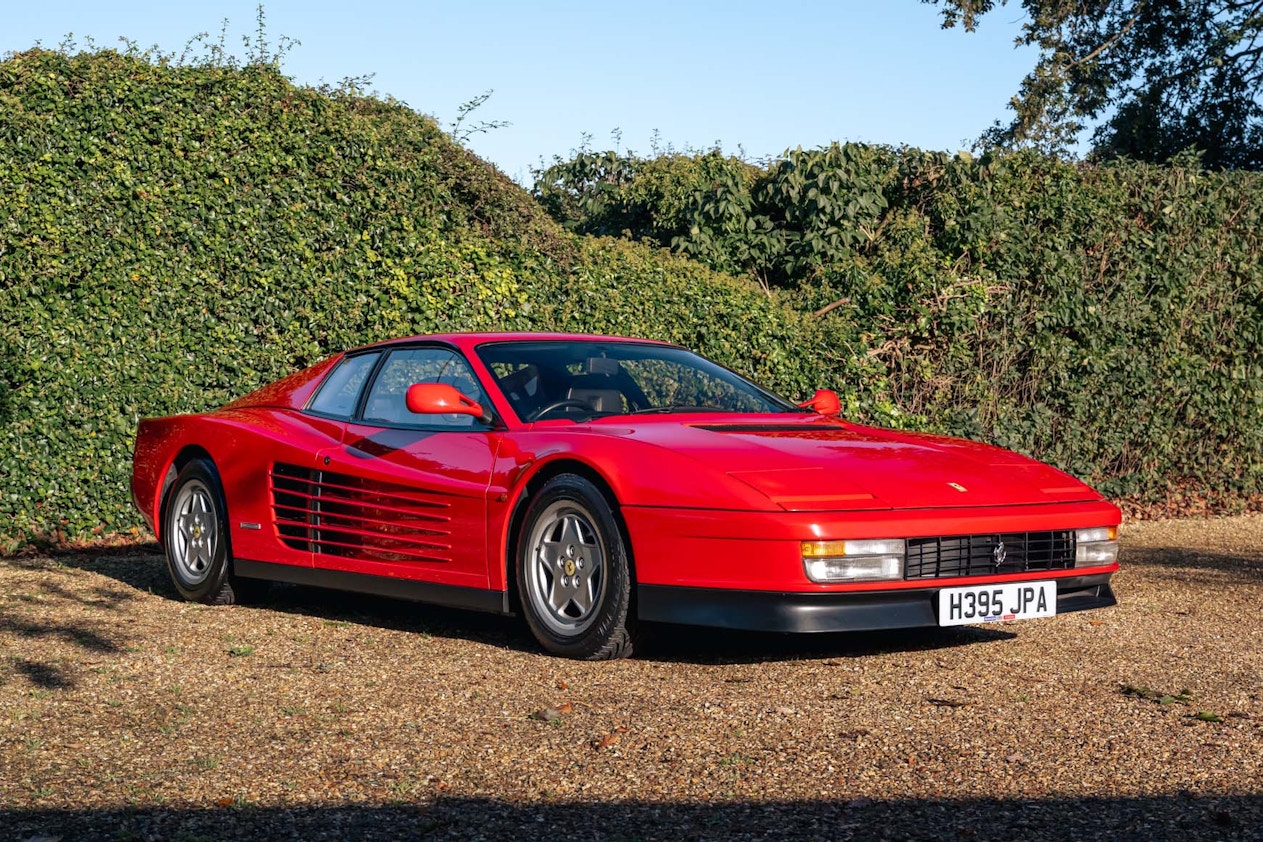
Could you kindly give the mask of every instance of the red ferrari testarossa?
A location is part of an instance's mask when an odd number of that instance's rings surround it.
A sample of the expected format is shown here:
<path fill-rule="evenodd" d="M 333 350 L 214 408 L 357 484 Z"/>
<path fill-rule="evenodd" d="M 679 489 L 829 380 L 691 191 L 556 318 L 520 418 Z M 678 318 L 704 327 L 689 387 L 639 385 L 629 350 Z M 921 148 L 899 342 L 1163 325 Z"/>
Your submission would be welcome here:
<path fill-rule="evenodd" d="M 542 646 L 555 654 L 595 660 L 629 655 L 635 625 L 647 621 L 787 632 L 820 632 L 1011 621 L 1112 605 L 1120 511 L 1085 484 L 1049 466 L 996 447 L 969 441 L 861 426 L 839 418 L 837 396 L 822 390 L 804 409 L 675 344 L 613 337 L 551 334 L 453 334 L 402 338 L 345 352 L 208 413 L 142 420 L 137 436 L 131 494 L 164 548 L 176 589 L 186 598 L 214 604 L 237 601 L 260 579 L 380 594 L 506 614 L 520 610 Z"/>

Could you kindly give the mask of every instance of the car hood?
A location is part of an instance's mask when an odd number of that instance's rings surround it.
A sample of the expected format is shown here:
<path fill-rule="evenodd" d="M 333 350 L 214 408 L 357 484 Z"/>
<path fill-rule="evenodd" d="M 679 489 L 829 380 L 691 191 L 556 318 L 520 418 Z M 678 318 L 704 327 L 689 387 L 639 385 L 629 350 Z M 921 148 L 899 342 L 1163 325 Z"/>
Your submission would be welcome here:
<path fill-rule="evenodd" d="M 971 441 L 867 427 L 815 416 L 788 419 L 772 417 L 715 420 L 713 415 L 702 420 L 650 421 L 610 425 L 609 433 L 625 435 L 666 448 L 756 489 L 781 508 L 793 511 L 968 507 L 1091 501 L 1103 499 L 1093 489 L 1063 472 L 1010 451 Z M 594 432 L 606 425 L 593 424 Z"/>

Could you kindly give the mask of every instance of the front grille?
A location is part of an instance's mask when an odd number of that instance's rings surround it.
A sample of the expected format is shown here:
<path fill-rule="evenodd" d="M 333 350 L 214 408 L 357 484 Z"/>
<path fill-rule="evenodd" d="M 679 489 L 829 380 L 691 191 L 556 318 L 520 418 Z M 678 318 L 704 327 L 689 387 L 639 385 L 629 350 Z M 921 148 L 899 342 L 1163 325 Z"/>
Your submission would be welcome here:
<path fill-rule="evenodd" d="M 282 542 L 297 550 L 371 561 L 442 562 L 451 561 L 450 507 L 444 496 L 412 487 L 279 463 L 273 465 L 270 478 L 274 520 Z"/>
<path fill-rule="evenodd" d="M 990 534 L 961 536 L 908 538 L 904 578 L 909 580 L 994 575 L 1069 569 L 1075 566 L 1075 541 L 1073 530 Z M 1002 552 L 996 552 L 1003 544 Z"/>

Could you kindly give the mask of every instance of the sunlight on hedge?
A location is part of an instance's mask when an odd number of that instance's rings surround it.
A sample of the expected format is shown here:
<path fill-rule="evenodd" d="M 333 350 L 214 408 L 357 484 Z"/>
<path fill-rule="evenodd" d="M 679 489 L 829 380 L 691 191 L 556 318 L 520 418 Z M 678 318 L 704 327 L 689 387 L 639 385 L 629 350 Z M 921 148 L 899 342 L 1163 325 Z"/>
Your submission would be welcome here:
<path fill-rule="evenodd" d="M 394 336 L 440 330 L 551 329 L 605 331 L 678 339 L 797 398 L 828 382 L 843 388 L 851 378 L 848 357 L 829 350 L 820 326 L 771 300 L 754 286 L 643 246 L 579 238 L 557 226 L 523 190 L 451 141 L 430 119 L 395 103 L 293 86 L 271 65 L 170 67 L 111 51 L 73 55 L 34 49 L 0 62 L 0 541 L 129 530 L 140 523 L 129 501 L 131 446 L 138 417 L 207 410 L 338 350 Z"/>

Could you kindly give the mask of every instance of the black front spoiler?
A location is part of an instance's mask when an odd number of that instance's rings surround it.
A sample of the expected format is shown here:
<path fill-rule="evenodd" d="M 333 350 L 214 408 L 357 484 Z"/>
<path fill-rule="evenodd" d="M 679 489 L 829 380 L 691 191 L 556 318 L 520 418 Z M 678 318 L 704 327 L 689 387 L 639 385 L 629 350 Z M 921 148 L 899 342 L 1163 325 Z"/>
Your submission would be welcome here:
<path fill-rule="evenodd" d="M 748 591 L 651 585 L 639 585 L 638 590 L 638 617 L 643 621 L 671 623 L 755 631 L 801 633 L 885 630 L 939 625 L 936 610 L 938 587 L 898 590 L 834 593 Z M 1057 614 L 1114 606 L 1117 600 L 1109 584 L 1110 574 L 1058 579 Z"/>

